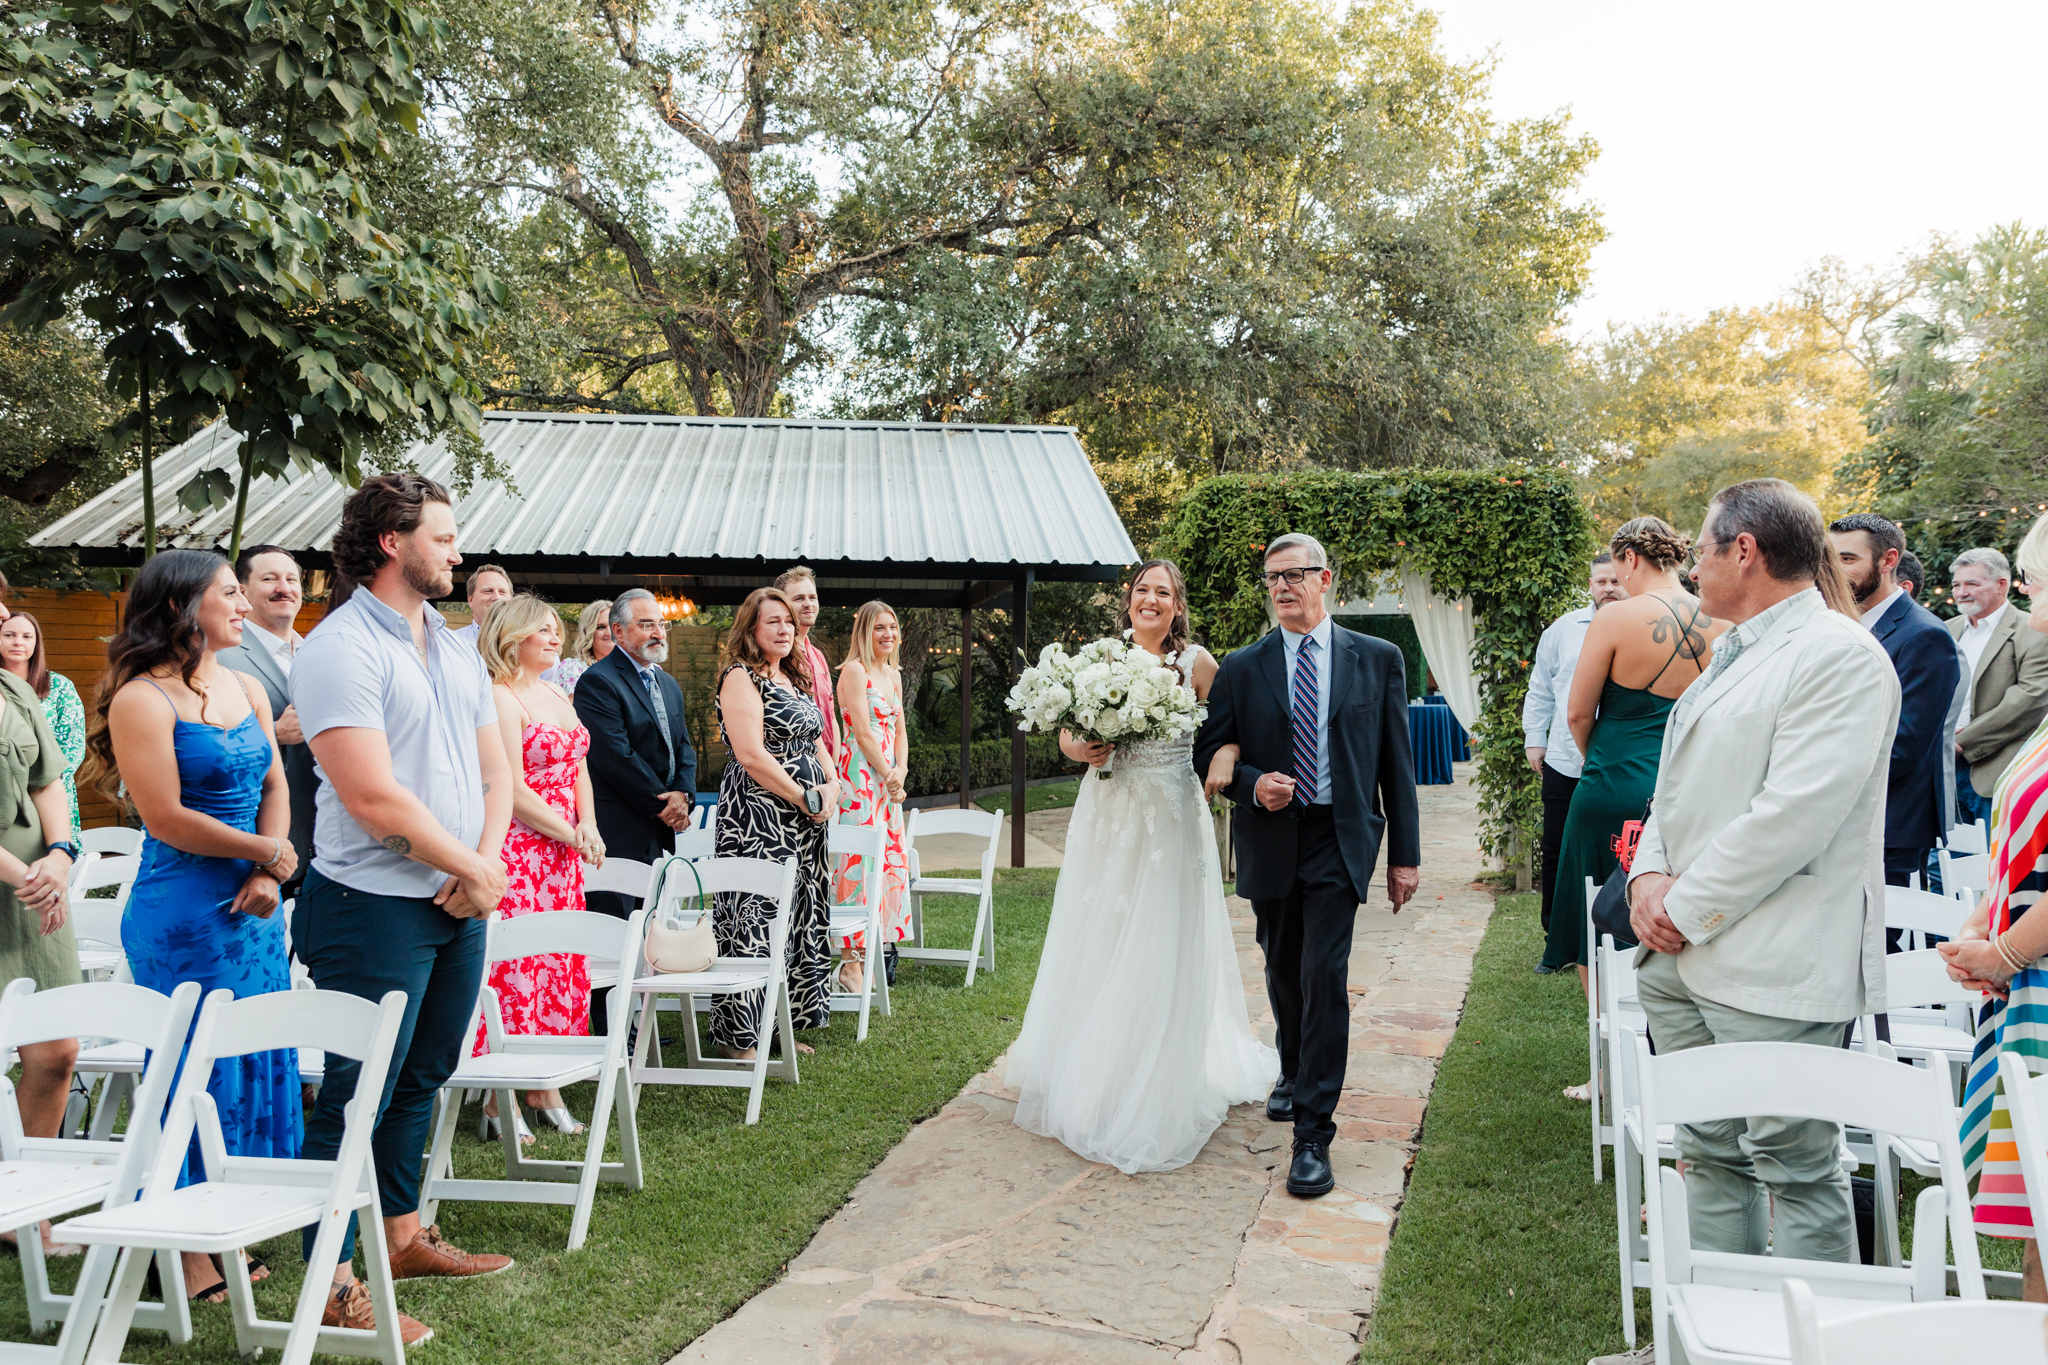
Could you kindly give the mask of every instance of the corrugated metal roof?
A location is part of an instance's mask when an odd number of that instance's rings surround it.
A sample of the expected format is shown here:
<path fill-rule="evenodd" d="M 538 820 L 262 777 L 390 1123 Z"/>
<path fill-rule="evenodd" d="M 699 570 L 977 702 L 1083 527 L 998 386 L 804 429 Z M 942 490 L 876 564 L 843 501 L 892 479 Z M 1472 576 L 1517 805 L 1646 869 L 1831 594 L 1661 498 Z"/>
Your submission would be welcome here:
<path fill-rule="evenodd" d="M 577 556 L 642 559 L 1050 566 L 1122 566 L 1139 558 L 1071 427 L 721 419 L 492 412 L 485 414 L 484 443 L 510 475 L 518 494 L 495 482 L 477 484 L 456 506 L 464 556 Z M 242 542 L 327 551 L 346 490 L 325 471 L 295 472 L 251 485 Z M 176 500 L 176 492 L 202 468 L 238 471 L 239 435 L 220 422 L 157 459 L 154 466 L 162 544 L 221 549 L 231 535 L 232 507 L 192 514 Z M 141 545 L 141 480 L 138 472 L 33 537 L 36 545 L 112 549 Z M 420 472 L 451 483 L 454 457 L 439 444 L 409 452 Z"/>

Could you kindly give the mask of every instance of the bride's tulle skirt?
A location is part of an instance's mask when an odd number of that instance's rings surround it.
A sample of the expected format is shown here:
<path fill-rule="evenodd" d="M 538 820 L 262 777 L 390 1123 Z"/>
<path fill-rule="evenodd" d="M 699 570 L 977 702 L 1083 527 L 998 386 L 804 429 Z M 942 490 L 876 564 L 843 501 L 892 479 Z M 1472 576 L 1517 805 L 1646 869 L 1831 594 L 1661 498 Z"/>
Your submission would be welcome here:
<path fill-rule="evenodd" d="M 1192 1161 L 1234 1104 L 1264 1099 L 1279 1072 L 1277 1054 L 1253 1035 L 1229 923 L 1212 824 L 1190 761 L 1191 740 L 1130 745 L 1119 751 L 1107 781 L 1093 771 L 1084 777 L 1069 830 L 1043 954 L 1020 1036 L 1009 1054 L 1005 1085 L 1019 1097 L 1015 1121 L 1027 1130 L 1059 1140 L 1078 1154 L 1128 1173 L 1174 1168 Z"/>

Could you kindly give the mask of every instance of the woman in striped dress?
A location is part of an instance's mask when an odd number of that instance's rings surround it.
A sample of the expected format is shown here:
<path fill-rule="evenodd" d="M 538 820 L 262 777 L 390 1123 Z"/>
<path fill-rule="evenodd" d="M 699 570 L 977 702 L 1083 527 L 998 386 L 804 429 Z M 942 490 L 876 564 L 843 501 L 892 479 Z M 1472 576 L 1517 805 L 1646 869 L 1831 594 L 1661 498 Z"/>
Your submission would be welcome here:
<path fill-rule="evenodd" d="M 1989 893 L 1956 940 L 1940 945 L 1952 976 L 1967 986 L 1989 992 L 1979 1012 L 1976 1043 L 1964 1092 L 1963 1140 L 1968 1171 L 1979 1178 L 1974 1208 L 1977 1227 L 1983 1234 L 2024 1239 L 2024 1298 L 2048 1303 L 2048 1291 L 2006 1100 L 1996 1076 L 2000 1054 L 2009 1052 L 2022 1059 L 2032 1074 L 2048 1071 L 2048 910 L 2028 913 L 2048 889 L 2048 723 L 2021 750 L 1998 781 L 1994 792 Z M 2018 550 L 2021 588 L 2032 604 L 2028 625 L 2048 634 L 2048 516 L 2036 523 Z"/>

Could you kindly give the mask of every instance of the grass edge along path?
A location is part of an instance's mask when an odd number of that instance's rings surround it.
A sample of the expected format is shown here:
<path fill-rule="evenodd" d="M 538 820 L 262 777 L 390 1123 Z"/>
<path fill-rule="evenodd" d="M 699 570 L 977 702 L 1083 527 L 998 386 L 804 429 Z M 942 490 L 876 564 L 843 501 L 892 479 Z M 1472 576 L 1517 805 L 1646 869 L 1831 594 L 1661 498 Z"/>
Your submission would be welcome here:
<path fill-rule="evenodd" d="M 964 968 L 902 964 L 892 1018 L 874 1014 L 867 1043 L 855 1042 L 855 1014 L 833 1014 L 829 1029 L 799 1035 L 819 1050 L 801 1058 L 799 1086 L 769 1079 L 758 1125 L 743 1125 L 744 1090 L 649 1086 L 643 1090 L 639 1122 L 646 1187 L 638 1192 L 601 1184 L 585 1249 L 566 1253 L 567 1207 L 469 1202 L 443 1204 L 439 1217 L 445 1234 L 457 1246 L 512 1254 L 519 1263 L 508 1273 L 472 1282 L 400 1282 L 398 1305 L 436 1330 L 417 1358 L 440 1365 L 594 1365 L 605 1362 L 660 1365 L 768 1285 L 914 1123 L 934 1114 L 1013 1042 L 1028 1000 L 1050 911 L 1056 870 L 999 870 L 994 910 L 997 970 L 963 990 Z M 131 1332 L 124 1359 L 142 1362 L 237 1363 L 227 1307 L 194 1305 L 195 1340 L 181 1348 L 153 1330 Z M 276 1273 L 256 1290 L 260 1313 L 288 1319 L 303 1271 L 295 1234 L 260 1248 Z M 928 901 L 928 939 L 938 946 L 964 946 L 971 927 L 972 900 L 946 896 Z M 18 1261 L 0 1255 L 0 1340 L 30 1341 Z M 502 1176 L 496 1148 L 475 1139 L 477 1104 L 470 1104 L 455 1143 L 458 1174 Z M 583 1140 L 542 1131 L 536 1155 L 572 1159 Z M 586 1083 L 567 1092 L 571 1111 L 587 1122 L 595 1087 Z M 51 1261 L 54 1288 L 68 1292 L 80 1261 Z M 667 1015 L 663 1033 L 676 1038 L 677 1016 Z M 55 1327 L 32 1339 L 55 1342 Z"/>

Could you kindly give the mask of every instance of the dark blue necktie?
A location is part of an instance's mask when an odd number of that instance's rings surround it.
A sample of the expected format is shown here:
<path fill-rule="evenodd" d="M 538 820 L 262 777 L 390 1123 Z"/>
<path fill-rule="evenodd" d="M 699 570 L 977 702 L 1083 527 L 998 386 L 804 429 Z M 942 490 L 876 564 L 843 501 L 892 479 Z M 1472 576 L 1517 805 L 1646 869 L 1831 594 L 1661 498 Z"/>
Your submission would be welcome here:
<path fill-rule="evenodd" d="M 1315 657 L 1316 641 L 1312 636 L 1304 639 L 1298 649 L 1293 677 L 1292 698 L 1293 773 L 1296 780 L 1295 798 L 1301 805 L 1309 805 L 1314 801 L 1319 785 L 1317 714 L 1319 682 Z"/>

